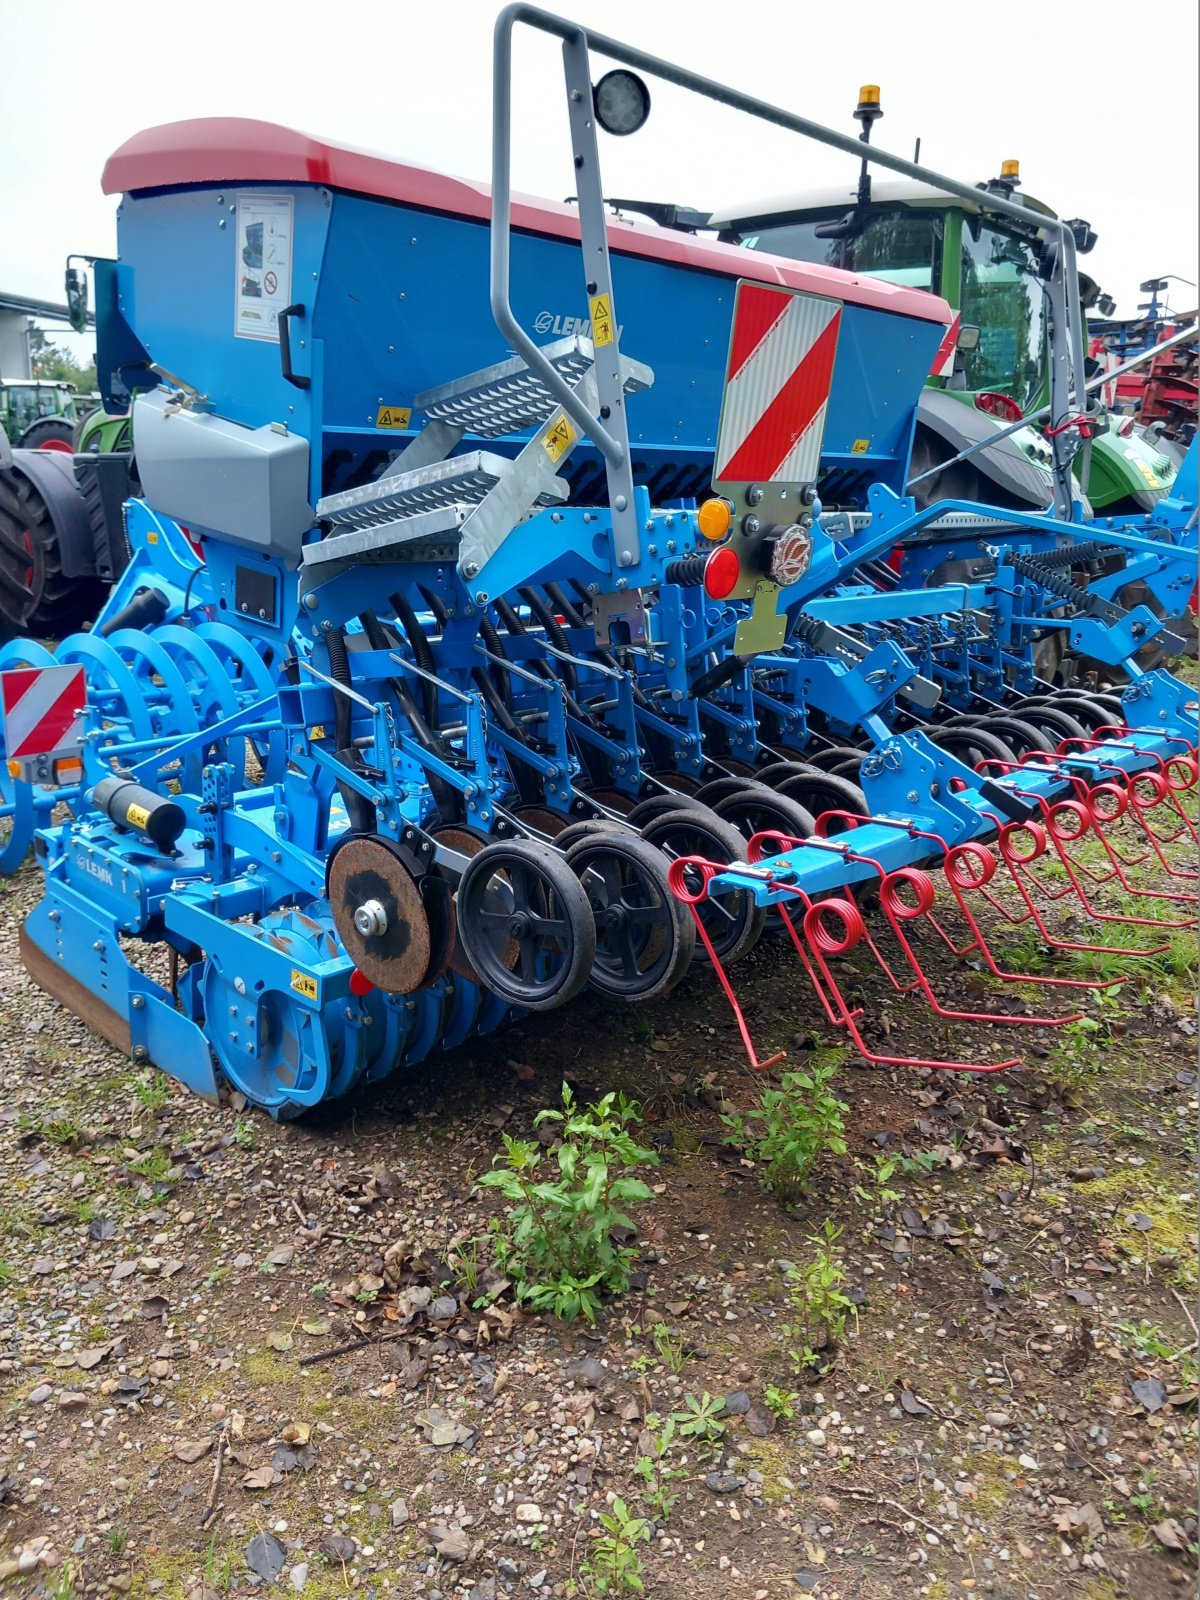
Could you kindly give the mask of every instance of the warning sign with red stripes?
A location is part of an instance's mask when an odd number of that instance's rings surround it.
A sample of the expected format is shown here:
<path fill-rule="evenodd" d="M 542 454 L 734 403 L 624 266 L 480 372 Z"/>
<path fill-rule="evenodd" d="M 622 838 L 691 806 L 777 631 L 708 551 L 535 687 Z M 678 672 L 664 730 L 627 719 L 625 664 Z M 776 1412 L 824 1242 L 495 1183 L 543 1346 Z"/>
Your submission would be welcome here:
<path fill-rule="evenodd" d="M 961 314 L 956 312 L 933 358 L 930 369 L 930 376 L 951 376 L 953 372 L 958 340 L 962 324 Z"/>
<path fill-rule="evenodd" d="M 67 752 L 78 753 L 77 739 L 82 732 L 82 716 L 86 701 L 86 680 L 83 666 L 53 666 L 42 668 L 18 668 L 0 673 L 0 711 L 2 715 L 6 757 L 10 761 L 20 761 Z"/>
<path fill-rule="evenodd" d="M 817 479 L 827 407 L 831 390 L 842 306 L 837 301 L 742 281 L 737 288 L 727 375 L 717 447 L 714 483 L 808 483 Z"/>

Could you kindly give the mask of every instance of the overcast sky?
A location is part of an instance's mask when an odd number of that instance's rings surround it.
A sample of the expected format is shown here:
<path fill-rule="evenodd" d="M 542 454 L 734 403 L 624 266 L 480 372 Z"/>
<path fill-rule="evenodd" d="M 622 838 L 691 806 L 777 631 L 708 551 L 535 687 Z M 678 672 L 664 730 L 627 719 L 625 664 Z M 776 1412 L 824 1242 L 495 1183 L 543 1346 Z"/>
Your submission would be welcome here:
<path fill-rule="evenodd" d="M 908 157 L 920 135 L 923 163 L 971 182 L 994 176 L 1003 158 L 1019 157 L 1026 189 L 1065 215 L 1088 218 L 1100 240 L 1085 266 L 1131 315 L 1137 308 L 1139 281 L 1166 272 L 1197 280 L 1197 0 L 1166 0 L 1140 8 L 1124 0 L 1091 0 L 1083 8 L 1058 0 L 855 0 L 852 6 L 821 0 L 577 0 L 580 21 L 847 132 L 860 83 L 881 83 L 885 114 L 875 142 Z M 122 0 L 108 8 L 71 3 L 48 10 L 25 0 L 0 0 L 0 105 L 4 108 L 0 289 L 60 301 L 66 253 L 114 254 L 116 201 L 99 190 L 103 161 L 128 135 L 154 124 L 207 114 L 257 117 L 465 176 L 487 178 L 490 164 L 491 30 L 496 0 Z M 747 120 L 664 85 L 652 85 L 654 108 L 645 130 L 629 140 L 604 139 L 605 191 L 712 207 L 784 190 L 855 183 L 851 158 Z M 573 191 L 557 46 L 520 29 L 514 174 L 516 187 L 560 198 Z M 1195 307 L 1197 289 L 1172 285 L 1175 309 Z"/>

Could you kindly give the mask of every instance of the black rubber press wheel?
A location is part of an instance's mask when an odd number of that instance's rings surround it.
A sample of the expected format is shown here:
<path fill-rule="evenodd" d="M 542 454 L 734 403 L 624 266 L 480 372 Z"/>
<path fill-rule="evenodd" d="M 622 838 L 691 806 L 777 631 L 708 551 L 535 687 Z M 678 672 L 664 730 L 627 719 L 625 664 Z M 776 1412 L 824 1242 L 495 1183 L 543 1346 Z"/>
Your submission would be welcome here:
<path fill-rule="evenodd" d="M 490 843 L 471 860 L 460 882 L 457 897 L 457 931 L 469 963 L 489 990 L 510 1004 L 533 1011 L 549 1011 L 577 995 L 588 980 L 596 952 L 596 928 L 586 892 L 561 855 L 549 846 L 530 839 Z"/>
<path fill-rule="evenodd" d="M 636 835 L 614 829 L 598 830 L 570 846 L 565 861 L 584 887 L 596 924 L 596 946 L 589 986 L 612 998 L 632 1001 L 645 1000 L 668 993 L 680 981 L 690 964 L 695 946 L 695 925 L 687 907 L 673 897 L 667 881 L 667 863 L 662 853 Z"/>
<path fill-rule="evenodd" d="M 746 860 L 746 842 L 736 828 L 703 807 L 687 807 L 654 816 L 643 825 L 642 837 L 671 861 L 684 856 L 694 856 L 723 865 Z M 765 923 L 765 913 L 748 891 L 740 890 L 730 894 L 712 895 L 696 904 L 695 909 L 716 955 L 726 966 L 756 945 Z M 700 873 L 685 871 L 685 884 L 694 893 L 700 888 Z"/>

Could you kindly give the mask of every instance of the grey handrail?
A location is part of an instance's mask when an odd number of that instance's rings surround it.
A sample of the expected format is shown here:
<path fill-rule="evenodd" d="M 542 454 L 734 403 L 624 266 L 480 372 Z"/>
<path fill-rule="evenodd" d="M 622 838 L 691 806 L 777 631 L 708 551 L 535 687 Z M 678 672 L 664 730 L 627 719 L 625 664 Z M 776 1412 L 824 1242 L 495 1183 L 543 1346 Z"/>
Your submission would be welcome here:
<path fill-rule="evenodd" d="M 593 50 L 610 59 L 754 117 L 978 204 L 980 189 L 846 135 L 535 6 L 517 0 L 499 12 L 494 33 L 491 270 L 491 310 L 499 331 L 537 372 L 564 409 L 613 465 L 624 465 L 629 449 L 588 412 L 517 321 L 511 304 L 511 136 L 512 32 L 519 22 L 589 52 Z M 1057 421 L 1068 414 L 1073 372 L 1082 388 L 1083 348 L 1075 240 L 1067 223 L 988 191 L 987 209 L 1058 237 L 1058 257 L 1053 270 L 1061 286 L 1067 328 L 1055 317 L 1050 328 L 1052 411 Z M 1070 516 L 1069 484 L 1064 492 L 1061 469 L 1056 475 L 1056 497 L 1067 496 L 1063 512 Z M 1055 439 L 1055 457 L 1061 468 L 1068 458 Z"/>

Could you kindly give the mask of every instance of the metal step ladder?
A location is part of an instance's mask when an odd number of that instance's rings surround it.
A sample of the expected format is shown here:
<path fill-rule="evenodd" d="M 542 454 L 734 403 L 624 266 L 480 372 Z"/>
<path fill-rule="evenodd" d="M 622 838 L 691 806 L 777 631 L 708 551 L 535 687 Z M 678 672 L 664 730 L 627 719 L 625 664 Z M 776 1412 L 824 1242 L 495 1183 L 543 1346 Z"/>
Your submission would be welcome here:
<path fill-rule="evenodd" d="M 404 472 L 397 472 L 322 500 L 317 509 L 319 518 L 341 529 L 347 527 L 370 527 L 430 510 L 457 505 L 469 506 L 480 502 L 512 465 L 511 460 L 492 453 L 477 451 Z M 542 495 L 541 504 L 559 503 L 567 497 L 567 485 L 560 480 Z"/>
<path fill-rule="evenodd" d="M 320 582 L 351 565 L 461 558 L 464 575 L 473 576 L 509 533 L 540 508 L 563 503 L 570 491 L 557 472 L 580 438 L 542 381 L 518 356 L 416 395 L 413 407 L 427 418 L 424 428 L 377 480 L 319 500 L 316 517 L 330 528 L 322 542 L 305 547 L 303 567 Z M 594 348 L 588 339 L 571 335 L 544 348 L 546 357 L 594 413 L 597 409 Z M 533 427 L 538 430 L 514 459 L 483 451 L 450 455 L 466 434 L 498 439 Z M 625 394 L 646 390 L 654 379 L 648 366 L 621 357 Z"/>
<path fill-rule="evenodd" d="M 545 421 L 557 407 L 557 402 L 520 356 L 418 394 L 413 405 L 432 420 L 441 421 L 486 439 L 521 432 Z M 591 341 L 580 336 L 569 336 L 544 347 L 543 354 L 564 380 L 574 388 L 592 370 L 595 358 Z M 626 361 L 625 394 L 642 391 L 652 384 L 652 372 L 642 364 Z"/>

